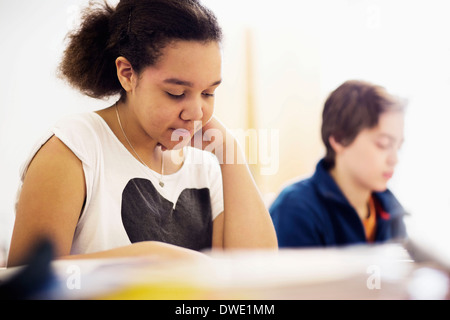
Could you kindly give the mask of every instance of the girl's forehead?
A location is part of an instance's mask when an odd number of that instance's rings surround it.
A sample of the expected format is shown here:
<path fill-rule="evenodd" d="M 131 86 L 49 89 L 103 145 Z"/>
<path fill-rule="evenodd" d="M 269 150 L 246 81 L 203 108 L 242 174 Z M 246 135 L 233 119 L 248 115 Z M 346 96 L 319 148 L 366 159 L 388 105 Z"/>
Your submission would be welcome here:
<path fill-rule="evenodd" d="M 221 50 L 219 44 L 215 42 L 209 42 L 205 43 L 196 41 L 178 41 L 170 44 L 162 49 L 161 55 L 158 61 L 155 65 L 156 68 L 177 69 L 177 68 L 188 69 L 200 66 L 207 66 L 210 68 L 221 64 L 222 58 Z"/>
<path fill-rule="evenodd" d="M 147 68 L 144 73 L 155 78 L 155 80 L 163 81 L 167 79 L 177 79 L 195 84 L 204 82 L 207 83 L 214 83 L 221 79 L 221 72 L 222 56 L 220 46 L 217 42 L 208 42 L 206 43 L 194 41 L 178 41 L 168 45 L 161 50 L 161 55 L 156 64 Z"/>

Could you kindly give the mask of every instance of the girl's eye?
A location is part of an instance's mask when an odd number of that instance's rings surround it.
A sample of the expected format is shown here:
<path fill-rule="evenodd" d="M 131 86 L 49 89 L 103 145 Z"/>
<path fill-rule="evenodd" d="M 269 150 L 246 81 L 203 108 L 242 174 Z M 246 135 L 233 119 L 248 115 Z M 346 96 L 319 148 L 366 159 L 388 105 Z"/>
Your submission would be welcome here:
<path fill-rule="evenodd" d="M 173 99 L 179 99 L 183 98 L 185 94 L 183 93 L 179 95 L 173 94 L 169 92 L 166 92 L 169 97 Z"/>
<path fill-rule="evenodd" d="M 214 94 L 213 93 L 209 93 L 203 92 L 205 93 L 201 93 L 206 97 L 214 97 Z"/>

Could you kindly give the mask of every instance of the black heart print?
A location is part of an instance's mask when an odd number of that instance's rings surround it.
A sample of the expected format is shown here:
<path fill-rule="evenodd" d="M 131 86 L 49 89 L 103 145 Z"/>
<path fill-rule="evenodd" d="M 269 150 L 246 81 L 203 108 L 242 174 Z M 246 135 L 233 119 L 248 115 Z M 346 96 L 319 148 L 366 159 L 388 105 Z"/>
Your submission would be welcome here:
<path fill-rule="evenodd" d="M 182 191 L 175 206 L 169 201 L 160 195 L 150 180 L 139 178 L 134 178 L 129 181 L 124 189 L 122 196 L 121 216 L 124 227 L 129 238 L 132 243 L 143 241 L 159 241 L 180 246 L 191 249 L 200 250 L 210 248 L 212 243 L 212 221 L 211 216 L 212 212 L 210 196 L 210 192 L 208 188 L 198 189 L 186 189 Z"/>

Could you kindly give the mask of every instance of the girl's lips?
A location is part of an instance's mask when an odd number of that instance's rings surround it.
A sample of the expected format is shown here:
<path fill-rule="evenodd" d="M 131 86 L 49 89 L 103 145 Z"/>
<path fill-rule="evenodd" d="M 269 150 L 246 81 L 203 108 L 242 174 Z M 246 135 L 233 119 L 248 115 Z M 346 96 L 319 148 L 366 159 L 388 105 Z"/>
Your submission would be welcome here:
<path fill-rule="evenodd" d="M 177 141 L 180 139 L 178 138 L 182 138 L 184 139 L 189 138 L 192 136 L 191 131 L 190 131 L 186 129 L 181 128 L 177 129 L 173 129 L 172 136 L 172 140 Z"/>
<path fill-rule="evenodd" d="M 191 135 L 190 131 L 186 129 L 177 129 L 173 131 L 173 134 L 175 134 L 179 136 L 187 137 Z"/>

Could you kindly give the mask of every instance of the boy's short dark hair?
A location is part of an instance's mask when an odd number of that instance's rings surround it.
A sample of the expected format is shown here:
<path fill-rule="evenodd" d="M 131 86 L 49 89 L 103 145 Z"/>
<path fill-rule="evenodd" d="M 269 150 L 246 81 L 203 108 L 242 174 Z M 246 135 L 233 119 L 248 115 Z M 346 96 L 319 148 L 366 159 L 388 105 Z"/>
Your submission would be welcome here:
<path fill-rule="evenodd" d="M 381 114 L 388 111 L 399 111 L 403 112 L 406 105 L 405 101 L 388 93 L 385 88 L 368 82 L 357 80 L 350 80 L 345 82 L 332 92 L 327 99 L 325 103 L 322 115 L 322 127 L 321 129 L 322 139 L 326 147 L 325 163 L 331 168 L 335 166 L 335 153 L 329 142 L 329 139 L 332 135 L 336 141 L 346 146 L 352 143 L 361 130 L 377 126 Z"/>

